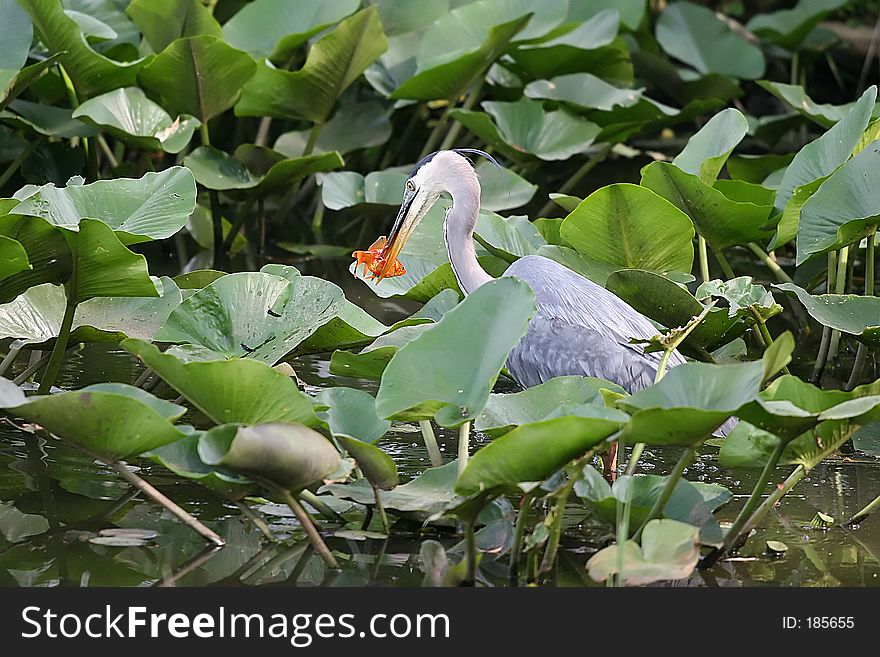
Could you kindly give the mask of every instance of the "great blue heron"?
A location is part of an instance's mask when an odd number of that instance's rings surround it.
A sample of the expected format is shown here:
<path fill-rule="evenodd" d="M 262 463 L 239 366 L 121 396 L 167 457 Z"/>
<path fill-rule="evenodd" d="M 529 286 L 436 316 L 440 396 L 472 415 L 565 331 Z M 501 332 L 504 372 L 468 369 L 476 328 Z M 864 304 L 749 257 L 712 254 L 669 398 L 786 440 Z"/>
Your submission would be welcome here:
<path fill-rule="evenodd" d="M 615 383 L 632 393 L 653 384 L 660 361 L 660 354 L 649 352 L 630 342 L 631 338 L 648 339 L 659 332 L 650 321 L 611 292 L 551 259 L 535 254 L 517 259 L 504 273 L 525 281 L 535 293 L 537 314 L 529 323 L 527 333 L 509 355 L 506 365 L 511 375 L 522 387 L 531 387 L 558 376 L 577 375 L 601 378 Z M 419 222 L 444 192 L 451 196 L 452 204 L 445 213 L 444 232 L 446 250 L 458 285 L 466 296 L 493 278 L 478 263 L 473 236 L 480 208 L 481 187 L 473 165 L 465 154 L 475 153 L 492 159 L 489 155 L 474 149 L 440 150 L 421 159 L 406 180 L 402 203 L 383 252 L 385 266 L 390 267 Z M 686 361 L 674 350 L 668 361 L 669 368 Z M 377 273 L 379 278 L 389 273 L 381 268 Z M 616 459 L 612 452 L 606 468 Z"/>

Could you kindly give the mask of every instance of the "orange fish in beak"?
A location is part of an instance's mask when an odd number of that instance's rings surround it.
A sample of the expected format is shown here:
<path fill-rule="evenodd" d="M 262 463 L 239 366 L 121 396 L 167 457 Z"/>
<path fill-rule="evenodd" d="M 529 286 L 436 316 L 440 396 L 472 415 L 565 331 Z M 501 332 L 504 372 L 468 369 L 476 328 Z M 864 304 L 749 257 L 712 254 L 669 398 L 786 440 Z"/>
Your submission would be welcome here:
<path fill-rule="evenodd" d="M 355 273 L 359 265 L 364 264 L 364 275 L 366 279 L 371 280 L 375 279 L 377 283 L 383 279 L 400 276 L 407 272 L 401 262 L 396 258 L 396 254 L 389 259 L 390 254 L 385 253 L 387 241 L 385 236 L 381 236 L 365 251 L 356 251 L 352 254 L 356 261 Z"/>

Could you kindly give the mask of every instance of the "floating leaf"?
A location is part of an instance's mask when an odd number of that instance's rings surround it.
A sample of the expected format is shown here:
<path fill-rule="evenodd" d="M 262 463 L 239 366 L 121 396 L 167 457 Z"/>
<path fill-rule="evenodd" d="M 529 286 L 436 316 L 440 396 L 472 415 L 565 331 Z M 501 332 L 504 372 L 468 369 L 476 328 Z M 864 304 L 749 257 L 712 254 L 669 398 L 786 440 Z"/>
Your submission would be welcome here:
<path fill-rule="evenodd" d="M 43 534 L 49 530 L 49 523 L 43 516 L 21 512 L 13 504 L 0 503 L 0 535 L 10 543 L 16 543 L 28 537 Z"/>
<path fill-rule="evenodd" d="M 802 288 L 792 283 L 775 285 L 780 289 L 797 297 L 814 319 L 824 326 L 853 335 L 862 342 L 874 347 L 880 346 L 880 298 L 871 296 L 827 294 L 819 295 L 811 295 Z"/>

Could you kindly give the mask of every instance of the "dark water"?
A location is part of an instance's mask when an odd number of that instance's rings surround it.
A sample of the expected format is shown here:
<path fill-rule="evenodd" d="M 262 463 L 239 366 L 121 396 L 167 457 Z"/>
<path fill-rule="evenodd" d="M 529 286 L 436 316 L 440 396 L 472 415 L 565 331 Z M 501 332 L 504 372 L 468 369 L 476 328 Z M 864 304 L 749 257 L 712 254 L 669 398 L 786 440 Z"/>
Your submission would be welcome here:
<path fill-rule="evenodd" d="M 388 540 L 367 537 L 360 531 L 360 519 L 327 536 L 340 561 L 342 572 L 326 571 L 321 560 L 310 552 L 288 510 L 273 503 L 250 502 L 265 514 L 277 536 L 291 540 L 271 545 L 235 506 L 149 462 L 138 462 L 140 474 L 223 536 L 227 546 L 210 552 L 201 538 L 152 503 L 131 495 L 128 487 L 113 472 L 64 444 L 5 421 L 0 425 L 0 586 L 302 585 L 313 586 L 420 585 L 423 578 L 418 553 L 422 541 L 434 538 L 445 545 L 453 562 L 461 556 L 459 537 L 451 530 L 426 529 L 399 521 Z M 811 529 L 810 521 L 819 510 L 839 520 L 850 516 L 880 493 L 880 462 L 856 457 L 826 462 L 810 473 L 767 518 L 737 556 L 674 586 L 872 586 L 880 584 L 880 518 L 874 516 L 855 529 Z M 576 502 L 568 507 L 558 565 L 544 583 L 559 586 L 598 586 L 586 575 L 585 561 L 610 538 L 610 528 L 592 520 Z M 133 382 L 141 368 L 128 354 L 106 345 L 90 345 L 68 359 L 58 384 L 77 387 L 107 380 Z M 734 499 L 717 514 L 722 521 L 731 521 L 753 485 L 758 471 L 720 468 L 716 449 L 708 446 L 686 474 L 687 479 L 723 484 L 735 493 Z M 398 424 L 380 443 L 396 460 L 404 479 L 418 475 L 428 464 L 417 425 Z M 310 386 L 349 385 L 375 391 L 375 383 L 330 376 L 326 357 L 307 357 L 291 362 L 301 378 Z M 344 278 L 342 265 L 332 272 L 350 297 L 385 322 L 413 309 L 403 304 L 380 302 L 359 284 Z M 156 534 L 139 545 L 117 546 L 95 543 L 100 531 L 114 528 L 149 529 Z M 641 471 L 662 474 L 670 470 L 679 453 L 672 449 L 644 453 Z M 481 573 L 488 584 L 506 585 L 506 556 L 494 562 L 490 553 L 482 562 Z M 765 556 L 766 540 L 781 540 L 790 548 L 780 557 Z M 503 529 L 481 538 L 490 548 L 510 540 L 509 531 Z M 448 460 L 454 459 L 455 435 L 437 436 Z M 791 467 L 779 468 L 772 480 L 781 483 Z"/>

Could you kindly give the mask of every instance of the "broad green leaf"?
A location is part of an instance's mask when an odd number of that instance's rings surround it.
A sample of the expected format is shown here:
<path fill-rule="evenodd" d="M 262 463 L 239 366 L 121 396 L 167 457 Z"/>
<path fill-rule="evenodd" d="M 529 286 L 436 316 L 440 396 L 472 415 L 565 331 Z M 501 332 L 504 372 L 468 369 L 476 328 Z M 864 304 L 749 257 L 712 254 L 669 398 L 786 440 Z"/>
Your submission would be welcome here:
<path fill-rule="evenodd" d="M 795 189 L 829 175 L 849 158 L 860 141 L 863 132 L 868 125 L 877 96 L 877 86 L 871 86 L 866 90 L 848 113 L 824 134 L 801 149 L 786 169 L 777 191 L 775 206 L 778 211 L 784 209 Z"/>
<path fill-rule="evenodd" d="M 560 417 L 520 426 L 482 448 L 471 458 L 456 484 L 456 492 L 462 495 L 470 495 L 499 486 L 515 486 L 521 483 L 543 481 L 571 460 L 582 455 L 618 431 L 627 421 L 627 415 L 614 409 L 596 406 L 591 409 L 592 415 L 585 413 L 577 417 Z"/>
<path fill-rule="evenodd" d="M 732 246 L 745 245 L 750 242 L 763 241 L 772 234 L 765 229 L 772 207 L 772 194 L 769 206 L 732 200 L 720 191 L 702 182 L 698 176 L 690 174 L 671 163 L 653 162 L 642 170 L 641 185 L 648 188 L 674 205 L 692 220 L 697 230 L 716 251 Z"/>
<path fill-rule="evenodd" d="M 122 342 L 123 347 L 141 360 L 215 423 L 221 424 L 230 423 L 255 424 L 265 422 L 284 422 L 316 426 L 319 422 L 310 399 L 299 390 L 293 379 L 255 359 L 210 360 L 198 359 L 198 352 L 191 354 L 197 358 L 184 359 L 188 350 L 175 349 L 178 355 L 160 352 L 154 345 L 142 340 L 129 339 Z"/>
<path fill-rule="evenodd" d="M 138 27 L 154 52 L 158 53 L 164 50 L 177 39 L 204 35 L 220 37 L 222 34 L 220 26 L 203 3 L 199 0 L 132 0 L 125 9 L 126 13 Z"/>
<path fill-rule="evenodd" d="M 246 356 L 272 364 L 276 363 L 322 325 L 338 314 L 342 306 L 343 293 L 336 285 L 318 278 L 299 276 L 292 280 L 261 272 L 243 272 L 223 276 L 186 299 L 170 315 L 166 323 L 154 336 L 155 341 L 198 345 L 228 357 Z"/>
<path fill-rule="evenodd" d="M 56 63 L 60 54 L 56 53 L 45 59 L 25 67 L 20 70 L 6 70 L 0 69 L 0 113 L 12 101 L 16 99 L 22 92 L 46 73 L 48 69 Z"/>
<path fill-rule="evenodd" d="M 313 430 L 301 425 L 273 423 L 263 423 L 250 426 L 223 425 L 206 432 L 199 439 L 198 450 L 199 456 L 206 464 L 265 479 L 282 489 L 295 493 L 327 476 L 336 470 L 340 463 L 339 453 L 325 437 Z"/>
<path fill-rule="evenodd" d="M 58 54 L 60 62 L 72 80 L 80 101 L 120 87 L 134 86 L 138 72 L 146 62 L 143 58 L 132 62 L 118 62 L 94 51 L 88 44 L 78 24 L 71 18 L 65 14 L 62 4 L 56 0 L 17 0 L 19 5 L 30 15 L 35 29 L 43 43 L 50 52 Z"/>
<path fill-rule="evenodd" d="M 172 423 L 187 411 L 184 407 L 159 399 L 138 388 L 123 384 L 97 384 L 78 390 L 43 396 L 25 397 L 23 392 L 11 382 L 0 378 L 0 407 L 12 414 L 38 424 L 63 440 L 69 441 L 102 458 L 113 460 L 128 458 L 183 438 L 185 434 Z"/>
<path fill-rule="evenodd" d="M 483 160 L 477 164 L 475 168 L 479 178 L 481 187 L 481 209 L 493 212 L 498 212 L 523 206 L 532 199 L 538 187 L 510 169 L 502 167 L 500 170 L 491 163 Z"/>
<path fill-rule="evenodd" d="M 193 290 L 202 289 L 219 278 L 227 274 L 221 271 L 208 269 L 200 269 L 176 276 L 173 279 L 180 289 Z"/>
<path fill-rule="evenodd" d="M 22 271 L 30 269 L 31 266 L 28 259 L 28 255 L 23 245 L 14 239 L 0 235 L 0 280 L 7 278 Z"/>
<path fill-rule="evenodd" d="M 467 128 L 506 156 L 517 161 L 538 159 L 547 161 L 564 160 L 589 148 L 599 131 L 599 127 L 563 110 L 545 111 L 541 102 L 527 98 L 512 102 L 486 101 L 482 104 L 487 113 L 461 109 L 452 110 L 449 115 L 460 122 Z"/>
<path fill-rule="evenodd" d="M 272 116 L 284 118 L 304 118 L 319 124 L 325 123 L 338 98 L 386 48 L 387 44 L 375 7 L 371 6 L 344 20 L 333 30 L 313 45 L 302 69 L 294 72 L 276 69 L 264 61 L 259 65 L 254 76 L 245 87 L 235 110 L 238 116 Z"/>
<path fill-rule="evenodd" d="M 15 207 L 15 214 L 41 217 L 53 225 L 75 231 L 83 218 L 96 219 L 106 224 L 128 244 L 169 237 L 177 232 L 185 224 L 187 216 L 195 209 L 196 199 L 195 181 L 189 169 L 175 166 L 158 173 L 149 172 L 139 179 L 122 178 L 98 181 L 90 184 L 71 184 L 61 189 L 50 183 L 41 187 L 27 186 L 15 194 L 22 202 Z"/>
<path fill-rule="evenodd" d="M 164 108 L 175 112 L 194 116 L 204 123 L 233 106 L 238 99 L 242 88 L 255 72 L 256 64 L 249 54 L 231 47 L 215 36 L 203 35 L 176 39 L 145 66 L 137 76 L 142 87 L 160 97 Z"/>
<path fill-rule="evenodd" d="M 479 216 L 475 232 L 475 239 L 491 254 L 509 262 L 513 262 L 521 256 L 536 254 L 539 248 L 547 244 L 538 232 L 536 227 L 524 216 L 515 216 L 503 217 L 492 212 L 482 211 Z"/>
<path fill-rule="evenodd" d="M 761 49 L 735 32 L 724 22 L 717 17 L 711 9 L 683 1 L 669 4 L 661 14 L 656 24 L 656 40 L 666 53 L 692 66 L 702 73 L 718 73 L 748 80 L 756 79 L 764 75 L 765 63 Z"/>
<path fill-rule="evenodd" d="M 14 127 L 33 132 L 44 136 L 70 139 L 76 137 L 91 137 L 98 133 L 97 129 L 79 120 L 72 117 L 72 110 L 18 99 L 10 103 L 8 110 L 0 113 L 0 119 Z"/>
<path fill-rule="evenodd" d="M 802 206 L 797 236 L 797 265 L 801 264 L 810 256 L 845 247 L 873 234 L 880 220 L 880 140 L 876 140 L 846 162 L 829 177 Z"/>
<path fill-rule="evenodd" d="M 429 328 L 425 323 L 411 326 L 404 326 L 380 336 L 358 353 L 337 350 L 331 355 L 330 368 L 331 373 L 342 376 L 379 380 L 388 364 L 399 349 Z"/>
<path fill-rule="evenodd" d="M 720 172 L 731 152 L 747 133 L 748 127 L 746 119 L 738 110 L 730 108 L 716 114 L 696 133 L 690 138 L 687 145 L 671 163 L 678 168 L 699 178 L 708 185 L 712 185 Z"/>
<path fill-rule="evenodd" d="M 1 0 L 0 5 L 0 13 L 3 17 L 3 21 L 0 25 L 0 70 L 17 71 L 23 67 L 27 59 L 33 37 L 33 27 L 30 18 L 15 0 Z"/>
<path fill-rule="evenodd" d="M 116 39 L 118 35 L 110 26 L 97 18 L 85 13 L 70 9 L 65 9 L 65 14 L 77 23 L 87 41 L 99 42 L 103 41 Z"/>
<path fill-rule="evenodd" d="M 382 145 L 392 136 L 392 126 L 389 118 L 392 111 L 378 102 L 368 101 L 342 105 L 322 128 L 314 146 L 315 153 L 336 151 L 343 155 L 352 151 Z M 292 158 L 301 156 L 308 142 L 311 130 L 299 130 L 282 134 L 276 139 L 273 148 L 287 157 Z"/>
<path fill-rule="evenodd" d="M 620 24 L 632 31 L 636 31 L 645 15 L 647 6 L 643 0 L 592 0 L 586 3 L 573 2 L 569 4 L 569 10 L 567 21 L 584 21 L 604 11 L 613 10 L 619 12 Z"/>
<path fill-rule="evenodd" d="M 560 229 L 560 236 L 584 257 L 626 268 L 638 268 L 663 272 L 672 270 L 690 272 L 693 264 L 693 226 L 687 215 L 670 203 L 647 188 L 627 183 L 616 183 L 599 189 L 584 200 L 564 220 Z"/>
<path fill-rule="evenodd" d="M 474 426 L 475 430 L 485 433 L 493 438 L 504 434 L 520 425 L 536 423 L 554 417 L 568 415 L 585 405 L 594 404 L 602 405 L 601 388 L 623 393 L 622 389 L 616 384 L 600 379 L 576 376 L 563 376 L 551 379 L 541 384 L 516 393 L 502 394 L 491 394 L 483 410 L 475 420 Z"/>
<path fill-rule="evenodd" d="M 776 226 L 776 232 L 768 245 L 768 249 L 774 249 L 796 239 L 800 223 L 800 216 L 804 205 L 826 180 L 827 176 L 800 186 L 796 187 L 788 200 Z"/>
<path fill-rule="evenodd" d="M 531 98 L 558 100 L 581 108 L 610 111 L 616 107 L 633 107 L 641 98 L 641 89 L 628 89 L 616 87 L 589 73 L 577 73 L 557 77 L 547 80 L 536 80 L 525 86 L 524 94 Z"/>
<path fill-rule="evenodd" d="M 0 304 L 11 301 L 32 287 L 44 283 L 62 283 L 68 280 L 72 271 L 71 253 L 62 231 L 41 218 L 17 215 L 0 216 L 0 234 L 15 240 L 24 247 L 31 267 L 0 280 Z"/>
<path fill-rule="evenodd" d="M 846 295 L 832 294 L 812 295 L 802 288 L 792 283 L 784 283 L 774 286 L 790 294 L 794 294 L 805 307 L 810 316 L 824 326 L 853 335 L 860 341 L 872 347 L 880 347 L 880 298 L 873 296 Z"/>
<path fill-rule="evenodd" d="M 587 565 L 590 577 L 597 581 L 604 581 L 617 573 L 625 584 L 639 586 L 659 581 L 684 579 L 692 573 L 700 557 L 699 528 L 674 520 L 650 520 L 645 527 L 640 545 L 631 540 L 626 541 L 623 546 L 617 544 L 604 548 L 591 557 Z M 623 555 L 618 554 L 622 549 Z"/>
<path fill-rule="evenodd" d="M 130 145 L 140 149 L 161 150 L 171 153 L 176 153 L 182 150 L 189 142 L 195 129 L 199 126 L 199 121 L 193 117 L 184 115 L 174 119 L 158 105 L 147 98 L 142 89 L 134 88 L 118 89 L 88 100 L 73 112 L 72 118 L 81 118 L 88 122 L 101 128 Z"/>
<path fill-rule="evenodd" d="M 759 80 L 758 84 L 770 93 L 787 104 L 793 109 L 802 115 L 814 121 L 826 129 L 830 128 L 847 114 L 855 103 L 850 103 L 839 105 L 823 104 L 817 103 L 810 98 L 802 86 L 764 80 Z"/>
<path fill-rule="evenodd" d="M 795 156 L 792 154 L 766 154 L 762 155 L 734 154 L 729 157 L 727 163 L 727 171 L 733 180 L 741 180 L 755 184 L 761 184 L 772 174 L 785 168 Z"/>
<path fill-rule="evenodd" d="M 378 9 L 385 33 L 391 36 L 421 30 L 431 25 L 439 18 L 449 11 L 449 0 L 377 0 L 375 3 Z"/>
<path fill-rule="evenodd" d="M 296 49 L 314 36 L 357 10 L 359 3 L 355 0 L 339 0 L 329 3 L 322 0 L 299 0 L 293 3 L 288 0 L 256 0 L 243 7 L 223 25 L 223 36 L 230 45 L 248 52 L 256 58 L 267 58 L 278 64 L 286 63 L 295 53 Z"/>
<path fill-rule="evenodd" d="M 557 245 L 546 245 L 538 248 L 538 255 L 546 257 L 559 263 L 604 287 L 608 278 L 611 273 L 620 269 L 616 264 L 586 258 L 570 247 Z"/>
<path fill-rule="evenodd" d="M 422 333 L 397 352 L 383 373 L 376 403 L 377 413 L 380 417 L 406 419 L 434 419 L 442 426 L 457 426 L 476 417 L 486 404 L 489 394 L 509 352 L 525 334 L 528 320 L 534 312 L 534 297 L 529 287 L 517 279 L 503 278 L 485 284 L 472 293 L 460 304 L 445 314 L 438 323 Z M 428 365 L 433 373 L 429 379 L 423 375 Z"/>
<path fill-rule="evenodd" d="M 376 446 L 347 436 L 339 436 L 338 439 L 343 448 L 354 458 L 364 475 L 373 485 L 382 490 L 392 490 L 398 485 L 398 476 L 397 467 L 393 459 Z"/>
<path fill-rule="evenodd" d="M 323 390 L 314 398 L 317 404 L 328 407 L 326 411 L 320 411 L 319 416 L 327 425 L 332 435 L 337 438 L 349 438 L 365 443 L 374 443 L 386 434 L 391 425 L 390 421 L 379 418 L 376 413 L 375 400 L 372 395 L 362 390 L 343 387 L 336 387 Z M 357 455 L 353 455 L 357 460 Z"/>
<path fill-rule="evenodd" d="M 846 0 L 800 0 L 793 8 L 779 10 L 769 13 L 764 13 L 753 16 L 746 25 L 746 29 L 755 34 L 771 41 L 790 50 L 796 49 L 823 18 L 835 10 L 846 4 Z"/>

